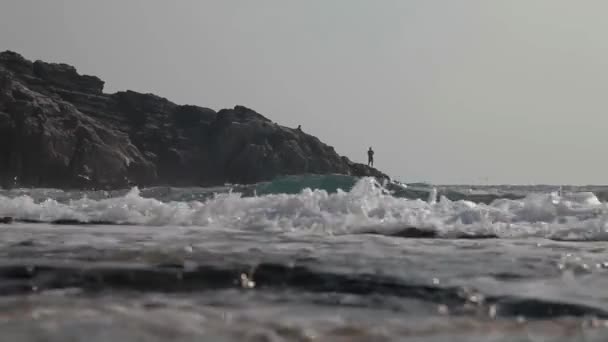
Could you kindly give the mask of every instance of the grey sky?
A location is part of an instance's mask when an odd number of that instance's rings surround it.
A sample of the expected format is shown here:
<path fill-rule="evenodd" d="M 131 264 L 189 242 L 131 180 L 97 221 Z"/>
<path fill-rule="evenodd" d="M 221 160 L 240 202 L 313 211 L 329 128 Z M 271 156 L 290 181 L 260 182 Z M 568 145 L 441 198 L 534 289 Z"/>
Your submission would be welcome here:
<path fill-rule="evenodd" d="M 364 161 L 370 144 L 376 151 L 376 166 L 403 181 L 429 181 L 439 183 L 608 183 L 607 129 L 608 81 L 608 2 L 601 0 L 572 1 L 560 0 L 381 0 L 188 0 L 0 0 L 0 50 L 17 50 L 28 58 L 74 64 L 81 73 L 98 75 L 106 81 L 106 92 L 128 89 L 156 93 L 178 103 L 190 103 L 218 109 L 243 104 L 281 124 L 292 126 L 302 125 L 304 130 L 322 139 L 353 160 Z"/>

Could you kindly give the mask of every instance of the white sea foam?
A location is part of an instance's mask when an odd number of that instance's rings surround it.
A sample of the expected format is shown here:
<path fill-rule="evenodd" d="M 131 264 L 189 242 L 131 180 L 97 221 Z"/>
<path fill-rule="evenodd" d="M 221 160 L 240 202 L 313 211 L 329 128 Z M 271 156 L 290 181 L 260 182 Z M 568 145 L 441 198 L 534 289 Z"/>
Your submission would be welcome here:
<path fill-rule="evenodd" d="M 180 226 L 217 227 L 287 231 L 306 231 L 330 234 L 345 234 L 373 230 L 387 233 L 406 227 L 436 229 L 441 235 L 448 236 L 463 233 L 495 234 L 501 237 L 515 237 L 532 236 L 558 238 L 602 240 L 608 239 L 608 204 L 600 202 L 593 193 L 557 194 L 531 194 L 521 200 L 498 199 L 489 205 L 463 201 L 451 201 L 445 198 L 429 202 L 392 197 L 385 192 L 371 179 L 361 179 L 351 191 L 329 194 L 325 191 L 307 189 L 296 195 L 278 194 L 244 198 L 235 193 L 219 194 L 207 201 L 167 202 L 142 197 L 136 187 L 122 197 L 95 200 L 84 198 L 63 203 L 50 199 L 38 202 L 26 195 L 11 198 L 0 195 L 0 216 L 47 221 L 62 219 L 74 219 L 82 221 L 105 221 L 154 226 Z"/>

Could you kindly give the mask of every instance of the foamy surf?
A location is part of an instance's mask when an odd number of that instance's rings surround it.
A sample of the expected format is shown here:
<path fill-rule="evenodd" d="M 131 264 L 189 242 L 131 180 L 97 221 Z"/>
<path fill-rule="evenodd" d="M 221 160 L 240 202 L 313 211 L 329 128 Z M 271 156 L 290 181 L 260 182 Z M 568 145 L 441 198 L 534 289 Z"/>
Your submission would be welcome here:
<path fill-rule="evenodd" d="M 326 179 L 293 179 L 265 185 L 267 193 L 255 193 L 261 186 L 227 186 L 214 188 L 154 188 L 111 191 L 63 191 L 51 189 L 17 189 L 0 191 L 0 236 L 0 302 L 6 310 L 0 323 L 5 340 L 64 340 L 73 337 L 98 341 L 131 339 L 196 341 L 207 338 L 226 341 L 389 340 L 415 339 L 426 342 L 449 340 L 478 340 L 490 331 L 495 340 L 505 341 L 533 336 L 557 341 L 562 335 L 604 342 L 608 329 L 608 299 L 605 294 L 607 264 L 605 243 L 592 240 L 605 240 L 606 205 L 593 192 L 532 190 L 520 198 L 503 197 L 487 202 L 448 199 L 445 186 L 409 186 L 405 189 L 421 194 L 417 199 L 400 196 L 389 183 L 385 188 L 372 179 L 360 179 L 342 191 Z M 589 240 L 584 243 L 546 240 Z M 487 192 L 477 189 L 475 195 L 486 196 Z"/>
<path fill-rule="evenodd" d="M 61 202 L 50 197 L 43 200 L 35 200 L 32 196 L 22 193 L 17 196 L 0 196 L 0 217 L 10 217 L 17 221 L 24 220 L 45 222 L 64 221 L 163 226 L 213 227 L 248 230 L 290 231 L 340 235 L 373 232 L 378 234 L 393 235 L 406 227 L 433 231 L 440 237 L 455 237 L 463 234 L 493 236 L 503 238 L 538 237 L 557 239 L 586 240 L 607 240 L 608 204 L 600 202 L 592 192 L 570 193 L 532 193 L 521 199 L 498 199 L 489 204 L 477 203 L 465 200 L 453 201 L 441 196 L 436 202 L 433 194 L 428 201 L 394 197 L 370 177 L 358 180 L 349 191 L 338 190 L 332 193 L 325 190 L 307 188 L 296 194 L 273 194 L 245 197 L 242 193 L 228 192 L 211 195 L 205 200 L 179 201 L 164 201 L 143 197 L 140 190 L 135 188 L 120 196 L 92 200 L 86 196 Z"/>

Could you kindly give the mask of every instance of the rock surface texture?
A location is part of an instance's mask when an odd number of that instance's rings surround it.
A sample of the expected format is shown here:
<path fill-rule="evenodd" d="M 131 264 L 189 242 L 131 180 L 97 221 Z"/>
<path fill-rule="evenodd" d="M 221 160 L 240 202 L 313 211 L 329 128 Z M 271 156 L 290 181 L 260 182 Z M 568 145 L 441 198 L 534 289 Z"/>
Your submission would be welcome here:
<path fill-rule="evenodd" d="M 47 63 L 40 61 L 32 62 L 13 52 L 0 52 L 0 185 L 6 187 L 19 186 L 71 188 L 115 188 L 137 185 L 207 186 L 229 183 L 249 183 L 268 180 L 280 175 L 336 173 L 357 176 L 388 177 L 375 169 L 352 162 L 315 137 L 297 130 L 278 125 L 252 110 L 241 106 L 217 112 L 211 109 L 188 105 L 178 105 L 155 95 L 128 91 L 111 94 L 103 93 L 104 82 L 97 77 L 79 75 L 74 67 L 64 64 Z"/>

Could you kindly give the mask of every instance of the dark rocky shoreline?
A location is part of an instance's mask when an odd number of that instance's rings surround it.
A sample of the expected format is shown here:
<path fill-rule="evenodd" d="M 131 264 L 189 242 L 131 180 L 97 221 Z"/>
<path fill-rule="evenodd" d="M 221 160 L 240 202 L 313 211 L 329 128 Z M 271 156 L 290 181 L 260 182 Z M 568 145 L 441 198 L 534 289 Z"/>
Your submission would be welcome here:
<path fill-rule="evenodd" d="M 352 162 L 315 137 L 298 130 L 278 125 L 255 111 L 242 106 L 217 112 L 212 109 L 189 105 L 177 105 L 159 96 L 128 91 L 111 94 L 103 93 L 104 81 L 94 76 L 79 75 L 73 66 L 38 61 L 32 62 L 13 52 L 7 51 L 0 54 L 0 185 L 4 187 L 18 186 L 68 188 L 96 188 L 109 189 L 137 185 L 208 186 L 229 183 L 245 184 L 273 179 L 278 176 L 296 174 L 324 174 L 333 173 L 357 176 L 389 177 L 375 169 Z"/>

